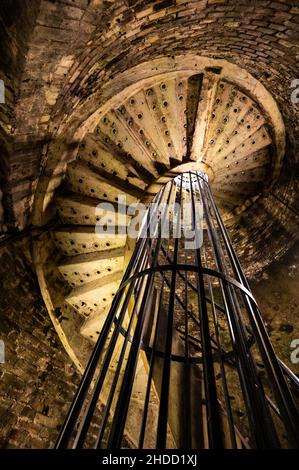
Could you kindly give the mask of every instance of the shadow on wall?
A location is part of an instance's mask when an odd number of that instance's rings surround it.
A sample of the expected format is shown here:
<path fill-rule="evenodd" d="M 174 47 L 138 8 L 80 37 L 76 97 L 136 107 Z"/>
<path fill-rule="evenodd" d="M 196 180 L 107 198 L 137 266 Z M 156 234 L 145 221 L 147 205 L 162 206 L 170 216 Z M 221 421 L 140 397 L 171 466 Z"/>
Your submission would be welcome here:
<path fill-rule="evenodd" d="M 14 226 L 15 222 L 12 209 L 12 199 L 9 180 L 10 176 L 10 163 L 13 156 L 12 146 L 15 121 L 15 106 L 20 90 L 22 76 L 26 60 L 29 39 L 32 33 L 40 5 L 40 0 L 6 0 L 0 2 L 0 16 L 1 20 L 0 37 L 0 80 L 2 80 L 5 88 L 5 103 L 0 103 L 0 186 L 2 193 L 2 221 L 0 213 L 0 230 L 7 228 L 3 226 L 3 217 L 9 226 Z"/>
<path fill-rule="evenodd" d="M 0 339 L 4 341 L 5 351 L 5 364 L 0 363 L 0 417 L 1 421 L 0 440 L 0 448 L 52 448 L 79 381 L 79 375 L 64 350 L 52 325 L 40 294 L 37 280 L 31 268 L 30 261 L 29 247 L 30 239 L 26 238 L 13 242 L 5 243 L 0 246 L 0 280 L 1 284 L 0 305 Z"/>
<path fill-rule="evenodd" d="M 295 363 L 291 361 L 291 355 L 294 350 L 294 345 L 290 344 L 295 340 L 299 340 L 299 292 L 298 288 L 299 282 L 299 242 L 297 242 L 291 250 L 279 261 L 272 264 L 261 276 L 260 280 L 255 280 L 251 282 L 251 286 L 253 293 L 259 304 L 262 316 L 265 323 L 273 345 L 278 356 L 283 361 L 299 376 L 299 354 L 297 354 L 298 362 Z"/>

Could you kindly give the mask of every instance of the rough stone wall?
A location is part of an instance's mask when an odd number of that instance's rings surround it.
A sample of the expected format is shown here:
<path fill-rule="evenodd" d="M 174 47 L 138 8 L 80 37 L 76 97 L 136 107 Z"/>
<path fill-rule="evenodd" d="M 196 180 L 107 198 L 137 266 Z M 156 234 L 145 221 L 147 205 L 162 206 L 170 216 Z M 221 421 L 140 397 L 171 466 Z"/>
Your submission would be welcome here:
<path fill-rule="evenodd" d="M 292 246 L 298 239 L 299 209 L 299 165 L 293 161 L 291 155 L 287 154 L 284 160 L 283 168 L 280 177 L 272 190 L 259 199 L 250 210 L 241 215 L 240 219 L 235 220 L 232 227 L 228 227 L 232 240 L 233 244 L 236 249 L 242 265 L 245 269 L 246 275 L 250 278 L 254 277 L 256 273 L 260 272 L 274 261 L 281 259 L 288 251 L 293 252 Z"/>
<path fill-rule="evenodd" d="M 101 88 L 121 72 L 141 62 L 163 56 L 170 57 L 188 52 L 214 58 L 225 59 L 245 68 L 269 90 L 277 101 L 286 123 L 288 148 L 279 183 L 271 190 L 274 195 L 266 195 L 248 216 L 240 220 L 240 230 L 233 233 L 244 267 L 250 262 L 252 272 L 263 268 L 271 258 L 279 258 L 295 239 L 294 220 L 299 222 L 293 211 L 298 211 L 298 175 L 296 146 L 298 141 L 298 104 L 291 103 L 292 81 L 297 78 L 299 23 L 298 1 L 244 0 L 156 1 L 126 0 L 109 1 L 95 0 L 43 0 L 29 3 L 33 15 L 28 15 L 28 2 L 22 2 L 24 11 L 18 9 L 18 1 L 3 0 L 7 11 L 11 11 L 11 4 L 15 5 L 14 31 L 25 29 L 25 34 L 19 50 L 27 48 L 26 61 L 19 61 L 14 72 L 20 77 L 14 119 L 10 117 L 9 108 L 2 109 L 11 129 L 11 146 L 6 146 L 4 159 L 6 171 L 3 175 L 3 204 L 18 229 L 30 223 L 34 197 L 38 179 L 43 173 L 47 174 L 60 158 L 66 142 L 65 135 L 71 129 L 76 130 L 102 103 Z M 68 146 L 70 151 L 74 143 L 70 132 Z M 274 246 L 267 255 L 265 247 Z M 3 63 L 2 69 L 7 71 L 7 64 Z M 13 205 L 13 217 L 10 210 Z"/>
<path fill-rule="evenodd" d="M 291 348 L 291 342 L 296 339 L 299 340 L 299 322 L 298 318 L 299 306 L 299 293 L 298 289 L 299 281 L 299 242 L 293 248 L 285 257 L 268 268 L 259 277 L 252 280 L 251 287 L 258 303 L 275 351 L 280 358 L 299 376 L 299 363 L 294 364 L 290 360 L 290 356 L 294 348 Z"/>
<path fill-rule="evenodd" d="M 192 51 L 200 55 L 216 58 L 224 58 L 245 68 L 264 84 L 278 102 L 286 124 L 289 143 L 287 157 L 275 196 L 269 196 L 257 207 L 255 217 L 239 223 L 250 236 L 245 238 L 237 231 L 235 242 L 240 245 L 244 263 L 247 257 L 259 264 L 261 257 L 270 257 L 266 249 L 254 252 L 258 244 L 267 248 L 272 244 L 277 253 L 297 230 L 295 213 L 298 209 L 298 171 L 295 166 L 298 135 L 299 107 L 291 102 L 291 81 L 298 77 L 298 62 L 299 14 L 298 1 L 238 0 L 134 0 L 2 0 L 0 4 L 1 28 L 0 78 L 6 81 L 6 104 L 0 106 L 0 188 L 4 209 L 0 211 L 8 225 L 22 227 L 30 222 L 30 212 L 38 178 L 52 156 L 47 147 L 59 125 L 73 120 L 73 127 L 78 126 L 87 115 L 76 115 L 76 111 L 83 103 L 87 103 L 90 115 L 101 102 L 101 86 L 123 71 L 141 62 L 165 55 L 170 56 Z M 56 336 L 40 296 L 37 283 L 30 269 L 30 259 L 24 255 L 24 245 L 22 241 L 2 245 L 0 249 L 0 262 L 1 283 L 0 308 L 1 338 L 6 342 L 6 363 L 0 366 L 0 413 L 3 424 L 0 439 L 0 447 L 51 447 L 75 389 L 78 377 Z M 296 314 L 298 306 L 294 289 L 287 291 L 283 306 L 280 302 L 280 277 L 277 273 L 271 282 L 264 279 L 254 290 L 261 304 L 261 309 L 274 325 L 276 312 L 289 315 L 284 324 L 289 324 Z M 270 298 L 264 292 L 277 293 Z M 295 281 L 288 279 L 295 287 Z M 282 358 L 287 360 L 285 351 Z"/>
<path fill-rule="evenodd" d="M 64 119 L 69 119 L 82 102 L 88 102 L 92 113 L 94 106 L 99 106 L 99 98 L 92 100 L 94 94 L 101 89 L 102 85 L 124 70 L 143 61 L 166 55 L 170 56 L 192 51 L 204 56 L 227 59 L 245 68 L 263 83 L 277 100 L 285 118 L 293 159 L 295 138 L 298 133 L 298 106 L 291 103 L 291 81 L 297 78 L 299 13 L 297 1 L 245 0 L 203 0 L 197 1 L 171 0 L 167 1 L 123 0 L 112 1 L 92 0 L 41 0 L 40 10 L 31 39 L 20 91 L 20 98 L 16 112 L 15 146 L 13 159 L 14 171 L 12 177 L 16 185 L 13 197 L 18 226 L 24 225 L 28 220 L 37 179 L 47 158 L 47 142 Z M 22 174 L 26 165 L 26 176 Z"/>
<path fill-rule="evenodd" d="M 0 231 L 7 230 L 15 225 L 15 220 L 13 207 L 13 198 L 24 197 L 20 189 L 21 185 L 24 180 L 25 172 L 24 168 L 20 168 L 18 175 L 18 189 L 13 188 L 13 184 L 15 180 L 11 175 L 14 170 L 14 165 L 12 159 L 14 152 L 14 133 L 16 126 L 16 120 L 15 109 L 19 96 L 24 66 L 28 47 L 28 43 L 38 12 L 40 0 L 5 0 L 0 2 L 0 79 L 3 80 L 5 88 L 5 103 L 0 105 L 0 188 L 1 192 L 0 203 Z"/>
<path fill-rule="evenodd" d="M 17 241 L 12 241 L 0 245 L 0 281 L 1 285 L 0 302 L 0 338 L 5 344 L 5 363 L 0 365 L 0 418 L 1 422 L 0 439 L 0 448 L 52 448 L 56 438 L 78 384 L 79 377 L 76 369 L 65 352 L 50 321 L 47 311 L 40 296 L 37 281 L 31 270 L 28 239 L 24 238 Z"/>

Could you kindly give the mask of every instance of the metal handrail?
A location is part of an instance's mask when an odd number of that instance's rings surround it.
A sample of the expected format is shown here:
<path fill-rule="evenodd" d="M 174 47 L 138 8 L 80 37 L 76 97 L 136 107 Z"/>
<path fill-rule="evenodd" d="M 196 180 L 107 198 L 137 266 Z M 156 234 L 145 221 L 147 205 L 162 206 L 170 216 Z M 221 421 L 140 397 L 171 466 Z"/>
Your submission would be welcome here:
<path fill-rule="evenodd" d="M 177 177 L 166 185 L 156 197 L 156 201 L 167 203 L 161 214 L 148 211 L 143 234 L 137 241 L 134 252 L 115 297 L 57 442 L 56 448 L 80 448 L 86 446 L 92 427 L 98 428 L 91 447 L 120 448 L 127 432 L 136 433 L 135 444 L 142 449 L 151 433 L 158 449 L 167 448 L 169 438 L 176 447 L 221 448 L 228 445 L 232 448 L 240 447 L 240 435 L 249 448 L 299 447 L 299 422 L 298 411 L 284 376 L 298 389 L 299 379 L 275 354 L 260 315 L 258 307 L 235 253 L 214 200 L 206 177 L 196 172 L 190 172 Z M 174 201 L 181 202 L 186 199 L 191 207 L 192 226 L 197 240 L 197 201 L 202 203 L 205 229 L 202 246 L 196 246 L 187 253 L 182 240 L 177 237 L 167 239 L 167 249 L 163 245 L 163 228 L 166 223 L 169 206 Z M 138 401 L 140 407 L 134 429 L 127 427 L 133 404 L 132 392 L 137 383 L 144 400 Z M 149 411 L 154 405 L 158 427 L 149 426 Z M 146 235 L 152 219 L 157 221 L 154 240 Z M 243 417 L 240 422 L 235 404 L 232 399 L 232 388 Z M 181 209 L 173 223 L 177 231 L 182 231 L 179 224 L 182 214 Z M 140 369 L 146 371 L 144 382 L 137 380 Z M 223 424 L 225 420 L 228 431 L 227 440 L 223 439 Z M 208 257 L 213 257 L 213 269 L 208 264 Z M 258 366 L 263 362 L 263 380 Z M 278 427 L 273 417 L 273 411 L 280 422 Z M 221 297 L 221 305 L 215 300 L 216 294 Z M 100 418 L 100 423 L 95 425 L 95 417 Z M 192 275 L 196 282 L 196 287 L 192 281 Z M 173 399 L 177 406 L 171 406 Z"/>

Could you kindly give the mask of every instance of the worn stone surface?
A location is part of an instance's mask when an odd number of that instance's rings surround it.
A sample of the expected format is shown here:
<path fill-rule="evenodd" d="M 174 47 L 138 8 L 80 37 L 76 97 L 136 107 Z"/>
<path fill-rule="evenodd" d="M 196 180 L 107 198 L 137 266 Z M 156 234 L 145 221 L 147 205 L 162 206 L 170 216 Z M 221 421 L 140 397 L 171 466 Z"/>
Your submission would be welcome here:
<path fill-rule="evenodd" d="M 24 183 L 27 178 L 29 181 L 31 176 L 36 169 L 36 164 L 32 162 L 27 161 L 26 167 L 14 164 L 11 162 L 14 152 L 14 134 L 16 126 L 16 115 L 15 108 L 18 101 L 23 80 L 22 76 L 28 48 L 28 42 L 31 35 L 38 11 L 39 1 L 20 0 L 7 0 L 0 3 L 0 28 L 1 32 L 0 51 L 0 79 L 3 80 L 5 88 L 5 103 L 0 105 L 0 185 L 3 189 L 3 195 L 2 199 L 3 207 L 3 213 L 0 217 L 0 225 L 2 220 L 2 231 L 9 226 L 14 226 L 16 223 L 13 206 L 14 205 L 13 198 L 18 197 L 24 197 L 24 193 L 20 193 L 18 188 L 14 189 L 13 178 L 11 179 L 11 173 L 18 169 L 18 178 L 19 183 Z M 30 184 L 27 182 L 25 185 L 28 191 Z"/>
<path fill-rule="evenodd" d="M 62 121 L 70 118 L 83 101 L 92 101 L 92 97 L 101 89 L 102 85 L 124 70 L 143 61 L 164 55 L 170 55 L 193 51 L 209 57 L 224 58 L 244 67 L 263 83 L 278 101 L 285 118 L 290 139 L 293 145 L 298 126 L 298 107 L 290 102 L 290 83 L 297 75 L 298 45 L 298 13 L 296 1 L 284 1 L 272 2 L 268 0 L 251 3 L 231 1 L 215 2 L 199 1 L 148 2 L 140 1 L 126 2 L 121 0 L 111 2 L 76 0 L 71 2 L 42 0 L 32 9 L 37 12 L 40 3 L 39 13 L 36 18 L 33 34 L 24 37 L 24 42 L 18 46 L 23 53 L 28 47 L 27 60 L 18 69 L 18 74 L 23 78 L 15 92 L 18 96 L 13 135 L 15 144 L 10 164 L 15 165 L 7 193 L 13 200 L 17 225 L 22 227 L 28 220 L 37 179 L 48 155 L 44 145 L 57 129 Z M 19 19 L 11 17 L 12 29 L 16 31 Z M 26 10 L 17 16 L 26 22 Z M 23 175 L 25 163 L 27 174 Z M 5 1 L 11 8 L 11 2 Z M 34 21 L 33 14 L 30 21 Z"/>
<path fill-rule="evenodd" d="M 262 83 L 275 99 L 283 116 L 286 128 L 287 144 L 286 153 L 277 183 L 228 227 L 234 244 L 249 277 L 283 256 L 296 240 L 298 229 L 298 105 L 291 101 L 292 81 L 298 77 L 299 10 L 297 1 L 281 1 L 261 0 L 253 2 L 231 0 L 169 1 L 121 0 L 113 1 L 91 0 L 3 0 L 0 4 L 1 29 L 0 78 L 5 81 L 6 103 L 0 105 L 0 231 L 23 229 L 31 223 L 34 203 L 41 192 L 46 190 L 43 181 L 52 178 L 54 168 L 66 158 L 70 159 L 85 132 L 77 133 L 106 101 L 109 89 L 122 73 L 143 62 L 165 57 L 176 67 L 176 57 L 190 52 L 216 60 L 223 59 L 244 68 Z M 4 425 L 1 436 L 1 447 L 51 447 L 77 382 L 79 378 L 57 339 L 41 299 L 35 277 L 30 267 L 30 257 L 22 244 L 11 243 L 1 246 L 1 273 L 3 277 L 1 297 L 1 330 L 6 343 L 6 365 L 0 365 L 1 377 L 0 411 Z M 257 282 L 253 286 L 279 355 L 289 364 L 289 341 L 297 335 L 297 260 L 286 258 Z M 106 166 L 106 178 L 119 171 L 116 161 Z M 77 243 L 71 237 L 69 248 L 79 254 Z M 136 184 L 136 174 L 129 171 L 124 174 Z M 80 244 L 84 254 L 88 245 L 81 237 Z M 65 169 L 61 164 L 62 176 Z"/>
<path fill-rule="evenodd" d="M 0 411 L 1 419 L 0 448 L 52 448 L 78 383 L 79 377 L 75 367 L 65 352 L 50 321 L 47 311 L 40 296 L 37 281 L 30 265 L 28 238 L 1 244 L 0 249 L 0 273 L 1 283 L 0 306 L 0 338 L 5 342 L 5 363 L 0 365 Z"/>
<path fill-rule="evenodd" d="M 298 289 L 299 281 L 299 246 L 298 242 L 281 261 L 276 262 L 262 273 L 258 279 L 252 280 L 251 285 L 252 290 L 258 302 L 260 309 L 276 353 L 299 377 L 299 363 L 292 363 L 290 357 L 294 348 L 291 347 L 291 342 L 295 340 L 299 340 L 299 324 L 298 320 L 299 302 L 299 293 Z"/>
<path fill-rule="evenodd" d="M 291 246 L 294 237 L 292 209 L 298 205 L 296 144 L 298 135 L 298 105 L 291 102 L 291 83 L 297 76 L 298 50 L 298 10 L 296 1 L 278 1 L 262 0 L 248 5 L 247 1 L 200 2 L 188 1 L 159 2 L 153 1 L 111 2 L 79 0 L 71 1 L 56 1 L 12 2 L 7 0 L 1 3 L 3 53 L 1 57 L 2 74 L 7 83 L 7 103 L 0 106 L 3 124 L 1 130 L 1 158 L 3 221 L 20 228 L 30 222 L 38 178 L 43 174 L 48 174 L 62 157 L 63 149 L 70 153 L 75 143 L 74 132 L 103 102 L 102 88 L 124 71 L 144 61 L 164 56 L 172 57 L 192 51 L 209 58 L 224 59 L 243 67 L 264 84 L 277 101 L 285 121 L 289 145 L 279 181 L 272 191 L 259 201 L 250 217 L 239 220 L 240 232 L 233 230 L 233 236 L 245 263 L 249 255 L 253 269 L 267 264 L 267 257 L 260 261 L 260 254 L 266 245 L 270 251 L 268 259 L 282 256 L 286 242 Z M 276 195 L 286 203 L 277 202 Z M 277 245 L 270 249 L 275 238 Z"/>

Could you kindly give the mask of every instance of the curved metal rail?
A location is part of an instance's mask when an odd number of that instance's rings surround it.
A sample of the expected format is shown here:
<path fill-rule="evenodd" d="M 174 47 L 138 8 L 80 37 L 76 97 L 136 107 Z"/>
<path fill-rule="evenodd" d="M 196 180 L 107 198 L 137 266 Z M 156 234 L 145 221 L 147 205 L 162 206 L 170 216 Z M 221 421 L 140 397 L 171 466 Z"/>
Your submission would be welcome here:
<path fill-rule="evenodd" d="M 72 447 L 117 448 L 125 446 L 128 438 L 133 446 L 140 448 L 264 448 L 299 447 L 299 422 L 298 411 L 284 375 L 297 387 L 299 380 L 276 356 L 268 336 L 257 305 L 225 229 L 205 175 L 193 171 L 179 176 L 165 186 L 156 197 L 154 210 L 150 210 L 121 284 L 117 292 L 57 442 L 56 448 Z M 170 223 L 171 235 L 165 236 L 166 223 Z M 184 209 L 190 208 L 190 216 L 186 223 Z M 193 244 L 190 249 L 190 232 Z"/>

